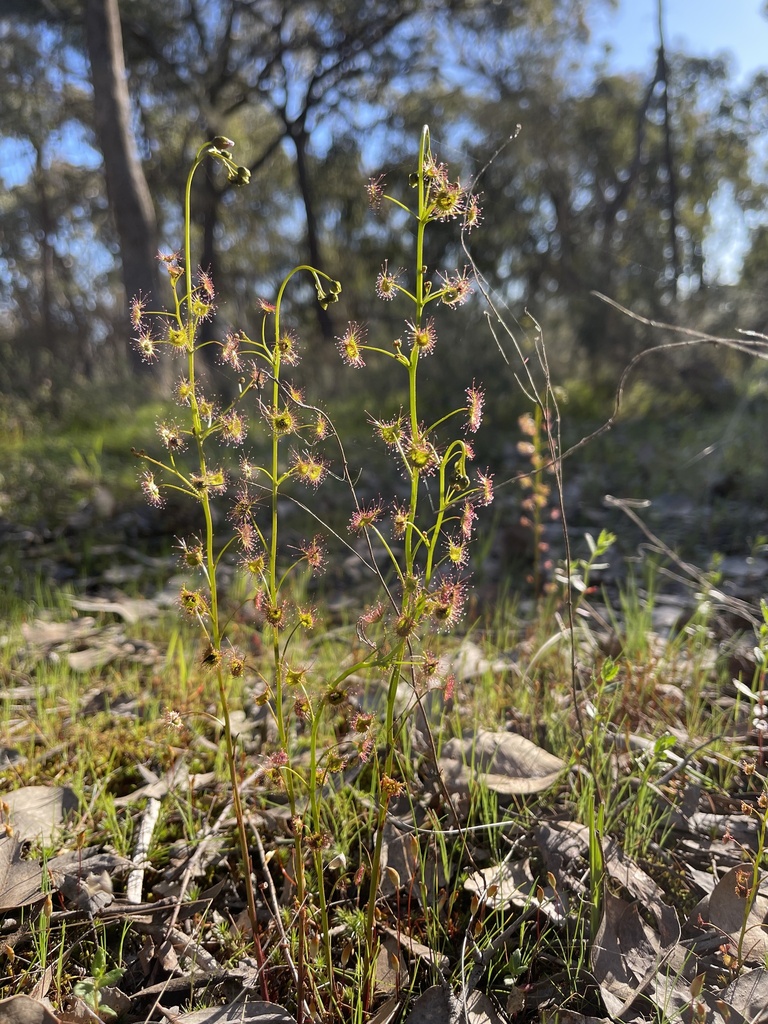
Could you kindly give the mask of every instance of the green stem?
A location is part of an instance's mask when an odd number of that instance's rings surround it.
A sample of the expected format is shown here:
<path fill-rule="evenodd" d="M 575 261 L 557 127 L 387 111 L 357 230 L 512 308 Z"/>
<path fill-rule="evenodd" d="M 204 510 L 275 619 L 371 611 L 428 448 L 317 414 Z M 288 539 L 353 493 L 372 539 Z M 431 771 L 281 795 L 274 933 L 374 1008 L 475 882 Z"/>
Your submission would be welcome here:
<path fill-rule="evenodd" d="M 392 655 L 386 709 L 384 736 L 386 754 L 383 772 L 379 774 L 378 810 L 375 841 L 372 858 L 368 903 L 366 911 L 365 946 L 363 969 L 363 1006 L 369 1008 L 373 992 L 376 939 L 375 914 L 388 798 L 382 795 L 380 782 L 383 776 L 391 777 L 395 758 L 394 711 L 406 643 L 403 639 Z M 414 326 L 420 328 L 426 302 L 425 293 L 424 237 L 429 215 L 426 205 L 426 187 L 424 169 L 429 149 L 429 128 L 424 126 L 420 139 L 418 171 L 418 209 L 416 239 L 415 309 Z M 415 555 L 423 536 L 416 526 L 419 491 L 419 472 L 406 462 L 410 478 L 409 516 L 404 539 L 404 577 L 413 577 L 415 569 Z M 419 359 L 419 347 L 414 343 L 408 361 L 409 387 L 409 419 L 411 436 L 414 443 L 420 442 L 417 393 L 417 375 Z M 413 595 L 404 592 L 402 612 L 406 612 Z"/>
<path fill-rule="evenodd" d="M 378 890 L 388 799 L 382 795 L 379 787 L 378 811 L 376 825 L 376 839 L 373 852 L 365 928 L 365 951 L 363 969 L 364 995 L 364 1007 L 369 1008 L 372 996 L 374 979 L 372 973 L 375 960 L 376 942 L 375 912 Z M 385 743 L 386 754 L 383 772 L 379 776 L 379 780 L 383 776 L 391 777 L 393 769 L 395 752 L 394 717 L 394 709 L 402 662 L 405 650 L 405 643 L 401 642 L 392 659 L 386 706 Z"/>
<path fill-rule="evenodd" d="M 416 245 L 415 310 L 414 322 L 416 329 L 420 328 L 425 304 L 424 238 L 428 215 L 425 206 L 426 193 L 424 175 L 424 166 L 429 146 L 429 126 L 424 126 L 420 140 L 418 174 L 418 211 Z M 412 575 L 414 567 L 414 525 L 417 511 L 419 475 L 417 471 L 409 467 L 411 483 L 409 523 L 405 535 L 405 554 L 406 574 Z M 419 436 L 417 392 L 417 373 L 419 358 L 419 348 L 414 344 L 408 365 L 409 375 L 409 413 L 411 436 L 415 443 Z"/>
<path fill-rule="evenodd" d="M 740 931 L 737 952 L 737 964 L 740 972 L 743 965 L 743 948 L 750 916 L 757 898 L 760 880 L 760 868 L 765 850 L 766 832 L 768 821 L 768 813 L 761 809 L 756 812 L 759 814 L 758 843 L 756 854 L 752 866 L 752 874 L 749 894 L 746 899 L 743 919 Z"/>
<path fill-rule="evenodd" d="M 459 469 L 463 470 L 463 460 L 466 449 L 463 441 L 453 441 L 441 459 L 439 475 L 439 507 L 431 533 L 431 538 L 428 544 L 428 551 L 425 572 L 425 584 L 429 584 L 432 576 L 435 555 L 438 542 L 440 538 L 445 515 L 450 503 L 446 499 L 445 474 L 447 468 L 454 456 L 454 452 L 458 451 Z"/>
<path fill-rule="evenodd" d="M 247 907 L 256 952 L 261 967 L 265 964 L 260 942 L 252 870 L 245 819 L 242 805 L 227 690 L 222 669 L 217 666 L 217 679 L 224 729 L 226 755 L 230 776 L 237 831 L 245 879 Z M 188 372 L 190 384 L 190 409 L 201 480 L 206 481 L 207 465 L 204 448 L 204 432 L 195 390 L 195 319 L 192 306 L 191 249 L 191 191 L 194 174 L 212 145 L 208 142 L 198 152 L 187 179 L 185 194 L 184 252 L 186 281 L 186 324 L 188 332 Z M 222 638 L 219 617 L 218 589 L 216 576 L 217 562 L 214 552 L 214 529 L 209 492 L 204 488 L 198 495 L 205 521 L 205 560 L 210 594 L 211 646 L 216 651 L 220 650 Z M 264 999 L 269 999 L 266 971 L 261 970 L 261 986 Z"/>
<path fill-rule="evenodd" d="M 330 922 L 325 891 L 322 850 L 318 847 L 314 852 L 314 863 L 316 876 L 321 928 L 323 939 L 331 1002 L 336 1006 L 333 956 L 332 951 Z M 309 781 L 310 793 L 310 818 L 312 830 L 318 835 L 322 826 L 318 802 L 317 767 L 317 751 L 319 739 L 318 732 L 322 708 L 313 717 L 311 737 Z"/>
<path fill-rule="evenodd" d="M 269 548 L 268 585 L 269 604 L 274 608 L 278 607 L 281 584 L 285 578 L 278 580 L 278 544 L 279 526 L 278 501 L 282 479 L 279 468 L 280 450 L 280 434 L 273 426 L 271 440 L 271 470 L 269 474 L 271 502 L 271 532 Z M 303 929 L 307 891 L 305 874 L 302 829 L 297 826 L 294 837 L 294 865 L 297 903 L 300 908 L 299 920 L 298 987 L 297 999 L 300 1010 L 304 1003 L 305 971 L 305 947 Z M 282 282 L 275 303 L 274 345 L 271 353 L 267 350 L 272 370 L 272 414 L 277 415 L 280 401 L 280 322 L 282 301 L 288 284 L 295 274 L 304 271 L 311 274 L 319 290 L 319 278 L 335 283 L 331 277 L 308 265 L 302 265 L 293 269 Z M 287 754 L 289 747 L 286 707 L 286 697 L 278 626 L 274 626 L 272 650 L 274 677 L 275 717 L 281 749 Z M 291 814 L 295 819 L 297 812 L 296 787 L 292 771 L 288 767 L 283 773 Z M 329 929 L 324 927 L 325 939 L 330 943 Z M 319 875 L 319 887 L 322 888 L 322 874 Z M 310 793 L 315 781 L 310 778 Z M 332 970 L 330 957 L 327 969 Z"/>
<path fill-rule="evenodd" d="M 269 1000 L 269 993 L 266 974 L 264 970 L 265 960 L 259 937 L 259 928 L 253 882 L 253 871 L 249 848 L 248 839 L 240 791 L 240 782 L 237 772 L 236 755 L 231 726 L 231 720 L 227 695 L 223 674 L 220 668 L 216 671 L 224 726 L 225 747 L 232 789 L 233 807 L 235 815 L 241 860 L 244 870 L 248 916 L 252 931 L 255 949 L 260 969 L 262 995 L 265 1000 Z"/>

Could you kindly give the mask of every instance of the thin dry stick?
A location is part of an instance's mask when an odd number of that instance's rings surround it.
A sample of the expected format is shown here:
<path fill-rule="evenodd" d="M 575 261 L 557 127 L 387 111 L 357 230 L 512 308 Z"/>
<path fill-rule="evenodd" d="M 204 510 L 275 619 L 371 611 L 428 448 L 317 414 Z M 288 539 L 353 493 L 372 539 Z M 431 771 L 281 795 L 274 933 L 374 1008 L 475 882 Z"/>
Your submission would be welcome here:
<path fill-rule="evenodd" d="M 525 921 L 539 913 L 544 903 L 554 902 L 551 897 L 547 897 L 541 904 L 531 899 L 530 905 L 483 949 L 476 949 L 473 957 L 475 964 L 469 977 L 462 987 L 462 994 L 465 1001 L 475 988 L 491 961 L 493 956 L 500 948 L 504 947 L 520 928 Z M 466 957 L 466 936 L 462 948 L 462 968 Z"/>
<path fill-rule="evenodd" d="M 661 802 L 671 806 L 671 802 L 668 796 L 661 789 L 677 775 L 685 771 L 691 772 L 690 766 L 699 752 L 718 741 L 724 739 L 724 734 L 719 734 L 701 743 L 670 767 L 656 782 L 648 784 L 651 791 L 655 793 Z M 637 800 L 634 793 L 616 806 L 615 813 L 617 818 Z M 693 768 L 693 774 L 704 780 L 702 776 Z M 668 758 L 672 752 L 667 752 Z"/>
<path fill-rule="evenodd" d="M 149 865 L 148 856 L 152 838 L 159 817 L 161 806 L 161 801 L 155 797 L 150 797 L 145 808 L 142 818 L 132 861 L 134 866 L 129 875 L 126 885 L 126 898 L 128 902 L 137 904 L 142 902 L 142 891 L 145 868 Z"/>
<path fill-rule="evenodd" d="M 559 505 L 563 523 L 566 575 L 570 577 L 571 554 L 563 500 L 561 468 L 564 460 L 612 428 L 620 413 L 625 388 L 630 375 L 642 360 L 653 354 L 705 344 L 719 345 L 761 359 L 768 360 L 768 336 L 755 332 L 741 330 L 742 338 L 729 338 L 659 321 L 637 314 L 599 292 L 593 290 L 592 295 L 639 323 L 658 330 L 665 330 L 684 336 L 686 340 L 665 342 L 643 350 L 632 358 L 622 372 L 616 391 L 613 412 L 602 425 L 563 452 L 559 443 L 560 419 L 556 418 L 556 439 L 550 434 L 550 464 L 544 467 L 553 469 L 558 485 Z M 462 239 L 463 248 L 471 264 L 479 287 L 495 317 L 510 339 L 523 366 L 528 385 L 524 386 L 516 373 L 515 377 L 524 393 L 544 410 L 544 406 L 526 359 L 516 338 L 501 316 L 477 267 L 464 239 Z M 557 404 L 552 389 L 544 350 L 537 340 L 536 352 L 545 375 L 545 395 L 557 411 Z M 702 577 L 686 565 L 657 538 L 652 538 L 679 566 L 699 581 Z M 500 353 L 509 366 L 509 360 L 494 328 L 490 314 L 486 314 L 488 324 Z M 572 599 L 569 588 L 566 598 L 569 630 L 573 638 L 574 625 Z M 574 691 L 575 711 L 583 742 L 584 734 L 579 705 Z M 571 675 L 575 687 L 575 643 L 571 643 Z M 500 482 L 498 486 L 516 482 L 520 477 L 531 474 L 527 472 Z M 652 536 L 640 520 L 636 520 L 648 537 Z M 542 334 L 536 323 L 539 339 Z"/>
<path fill-rule="evenodd" d="M 478 286 L 500 326 L 508 336 L 521 363 L 526 384 L 514 373 L 515 379 L 524 394 L 541 409 L 543 422 L 545 426 L 550 457 L 550 464 L 539 469 L 552 468 L 555 478 L 564 545 L 566 578 L 570 582 L 572 570 L 572 557 L 563 492 L 561 425 L 560 411 L 552 385 L 550 371 L 541 329 L 535 319 L 531 317 L 536 329 L 535 352 L 544 377 L 543 396 L 539 390 L 528 361 L 517 339 L 497 308 L 467 246 L 463 231 L 462 246 L 471 264 Z M 580 686 L 576 663 L 575 613 L 571 583 L 566 588 L 566 612 L 570 642 L 570 676 L 574 712 L 582 749 L 587 749 L 586 733 L 579 699 Z M 486 314 L 487 322 L 499 350 L 509 366 L 509 361 L 492 322 L 490 315 Z M 592 779 L 597 803 L 602 803 L 603 799 L 599 782 L 593 775 Z M 468 983 L 461 990 L 464 1013 L 468 1020 L 467 1005 Z M 464 978 L 466 945 L 469 928 L 462 944 L 462 978 Z M 470 978 L 472 984 L 478 969 L 477 964 Z M 519 927 L 520 921 L 515 921 L 515 927 Z M 550 408 L 554 414 L 550 420 Z"/>
<path fill-rule="evenodd" d="M 170 946 L 179 957 L 183 957 L 192 962 L 194 967 L 198 967 L 207 972 L 213 972 L 222 971 L 222 966 L 211 953 L 204 948 L 192 937 L 175 928 L 170 931 L 162 924 L 146 923 L 143 918 L 138 918 L 131 923 L 137 933 L 148 935 L 154 938 L 158 947 L 165 946 Z"/>
<path fill-rule="evenodd" d="M 630 518 L 651 542 L 653 549 L 669 558 L 675 565 L 699 586 L 707 597 L 727 608 L 756 627 L 763 621 L 746 602 L 731 597 L 714 587 L 704 574 L 694 566 L 686 562 L 650 530 L 633 509 L 638 503 L 625 499 L 620 499 L 605 494 L 604 501 L 608 507 L 617 508 Z"/>
<path fill-rule="evenodd" d="M 745 340 L 714 335 L 648 318 L 634 312 L 599 292 L 593 290 L 590 294 L 637 322 L 658 330 L 664 330 L 685 336 L 686 340 L 665 342 L 645 349 L 638 353 L 631 359 L 622 372 L 615 394 L 613 411 L 606 421 L 594 431 L 584 437 L 562 453 L 561 459 L 565 459 L 613 427 L 619 415 L 627 382 L 631 374 L 639 363 L 649 356 L 667 351 L 692 347 L 704 344 L 719 345 L 756 358 L 768 360 L 768 337 L 759 333 L 746 331 L 740 332 Z"/>
<path fill-rule="evenodd" d="M 604 423 L 572 445 L 558 456 L 560 463 L 611 429 L 615 424 L 621 411 L 624 393 L 629 377 L 640 362 L 649 356 L 673 350 L 689 348 L 705 344 L 722 346 L 757 359 L 768 360 L 768 337 L 758 332 L 738 330 L 742 338 L 731 338 L 707 333 L 645 317 L 630 310 L 599 292 L 593 290 L 592 295 L 633 320 L 657 330 L 664 330 L 685 336 L 686 340 L 664 342 L 642 350 L 631 359 L 622 372 L 615 393 L 613 411 Z M 526 471 L 497 483 L 498 487 L 514 483 L 526 476 L 530 476 L 530 470 Z M 493 328 L 489 314 L 485 314 L 497 346 L 505 361 L 509 361 Z M 497 309 L 491 304 L 498 321 L 503 324 Z M 488 298 L 487 289 L 480 283 L 484 296 Z M 551 463 L 541 468 L 546 469 L 553 467 Z M 526 360 L 518 348 L 520 359 Z M 534 402 L 536 397 L 528 395 Z M 512 336 L 505 325 L 505 330 Z"/>
<path fill-rule="evenodd" d="M 479 287 L 498 323 L 510 340 L 523 368 L 525 385 L 516 372 L 514 377 L 524 394 L 542 410 L 542 421 L 546 426 L 550 463 L 539 470 L 551 468 L 555 476 L 559 512 L 561 518 L 566 578 L 570 581 L 572 570 L 572 557 L 563 489 L 561 442 L 561 421 L 558 403 L 552 385 L 549 367 L 540 326 L 532 316 L 536 331 L 535 352 L 544 377 L 543 398 L 540 392 L 527 359 L 517 339 L 492 300 L 484 280 L 477 267 L 462 235 L 462 245 L 469 260 Z M 565 593 L 566 613 L 570 643 L 570 666 L 571 688 L 574 712 L 582 749 L 586 750 L 587 739 L 579 697 L 580 686 L 576 663 L 575 620 L 572 587 L 568 585 Z M 490 316 L 486 314 L 487 322 L 499 350 L 509 363 Z M 602 803 L 603 798 L 598 780 L 593 778 L 597 801 Z M 550 419 L 550 409 L 555 413 Z"/>

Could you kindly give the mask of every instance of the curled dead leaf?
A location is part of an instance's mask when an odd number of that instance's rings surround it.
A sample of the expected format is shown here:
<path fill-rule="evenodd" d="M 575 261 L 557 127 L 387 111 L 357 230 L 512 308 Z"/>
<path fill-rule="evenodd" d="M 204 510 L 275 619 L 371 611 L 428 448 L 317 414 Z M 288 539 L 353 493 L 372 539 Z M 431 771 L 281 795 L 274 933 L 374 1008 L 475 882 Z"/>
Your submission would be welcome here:
<path fill-rule="evenodd" d="M 474 739 L 452 739 L 445 743 L 439 766 L 449 790 L 455 792 L 467 792 L 471 783 L 482 782 L 492 791 L 500 795 L 521 795 L 538 793 L 552 786 L 567 766 L 565 762 L 518 734 L 480 730 Z"/>

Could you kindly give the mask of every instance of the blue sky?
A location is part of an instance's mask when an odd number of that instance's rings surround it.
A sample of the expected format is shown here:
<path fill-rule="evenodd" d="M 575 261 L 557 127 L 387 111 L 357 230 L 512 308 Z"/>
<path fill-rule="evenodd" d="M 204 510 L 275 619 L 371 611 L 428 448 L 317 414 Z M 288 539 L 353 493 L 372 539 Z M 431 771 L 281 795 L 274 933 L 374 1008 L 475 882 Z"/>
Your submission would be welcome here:
<path fill-rule="evenodd" d="M 757 70 L 768 69 L 768 19 L 760 15 L 763 0 L 664 0 L 664 22 L 665 44 L 668 49 L 683 49 L 694 56 L 714 56 L 729 51 L 733 59 L 733 70 L 739 79 L 748 77 Z M 620 0 L 617 11 L 603 9 L 590 19 L 594 39 L 597 44 L 609 43 L 613 51 L 609 59 L 610 66 L 618 70 L 635 69 L 650 69 L 653 65 L 657 40 L 657 0 Z"/>

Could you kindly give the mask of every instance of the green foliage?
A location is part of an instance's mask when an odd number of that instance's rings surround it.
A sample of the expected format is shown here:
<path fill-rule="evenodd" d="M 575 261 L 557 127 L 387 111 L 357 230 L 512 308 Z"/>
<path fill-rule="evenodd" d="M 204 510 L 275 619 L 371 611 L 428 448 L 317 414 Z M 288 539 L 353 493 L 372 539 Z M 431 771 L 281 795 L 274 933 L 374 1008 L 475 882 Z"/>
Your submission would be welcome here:
<path fill-rule="evenodd" d="M 404 165 L 412 135 L 429 118 L 437 138 L 451 138 L 465 183 L 478 174 L 497 144 L 522 131 L 491 163 L 481 184 L 496 196 L 496 215 L 487 228 L 478 264 L 500 296 L 532 303 L 558 352 L 579 376 L 587 354 L 593 388 L 643 343 L 638 332 L 588 295 L 593 286 L 647 314 L 692 305 L 703 284 L 704 243 L 711 233 L 715 195 L 750 215 L 763 208 L 764 189 L 753 151 L 765 104 L 765 78 L 736 88 L 724 62 L 671 54 L 645 76 L 608 74 L 592 67 L 587 26 L 603 7 L 602 0 L 538 0 L 516 5 L 366 0 L 345 4 L 238 5 L 234 0 L 214 0 L 200 19 L 188 0 L 162 5 L 136 0 L 121 9 L 125 53 L 136 113 L 137 145 L 156 204 L 162 238 L 175 236 L 184 217 L 173 185 L 178 167 L 193 157 L 191 131 L 238 136 L 255 188 L 235 202 L 230 181 L 201 176 L 195 183 L 193 238 L 221 291 L 210 335 L 221 340 L 230 321 L 250 331 L 250 289 L 273 294 L 301 251 L 311 266 L 332 265 L 348 285 L 337 314 L 309 306 L 300 294 L 286 300 L 299 328 L 313 321 L 329 342 L 340 323 L 368 319 L 359 284 L 377 270 L 382 229 L 367 220 L 355 180 L 379 164 Z M 2 281 L 9 314 L 0 327 L 0 348 L 15 369 L 13 390 L 49 403 L 72 373 L 91 380 L 127 370 L 118 318 L 116 245 L 93 141 L 81 9 L 69 0 L 9 7 L 2 44 L 8 77 L 0 110 L 24 169 L 2 195 L 7 267 Z M 472 325 L 459 319 L 443 335 L 453 359 L 431 369 L 436 392 L 451 386 L 451 368 L 488 377 L 495 351 L 465 343 Z M 453 266 L 458 251 L 455 236 L 434 231 L 427 259 L 434 266 Z M 309 352 L 298 375 L 332 390 L 333 374 L 319 349 Z M 757 308 L 761 238 L 758 223 L 743 279 Z M 400 266 L 409 243 L 406 234 L 391 247 L 390 266 Z M 396 324 L 383 315 L 376 326 L 382 345 Z M 48 89 L 27 88 L 31 71 Z"/>
<path fill-rule="evenodd" d="M 96 1013 L 101 1015 L 101 1019 L 110 1019 L 117 1016 L 115 1011 L 110 1007 L 102 1004 L 102 989 L 116 985 L 125 973 L 121 967 L 108 969 L 106 949 L 100 943 L 95 950 L 90 965 L 91 976 L 76 983 L 73 988 L 74 994 L 82 999 L 89 1008 Z"/>
<path fill-rule="evenodd" d="M 501 201 L 484 242 L 480 265 L 504 295 L 538 297 L 537 313 L 551 338 L 557 326 L 557 353 L 574 344 L 589 357 L 590 379 L 598 381 L 640 347 L 640 336 L 627 321 L 589 295 L 593 288 L 646 315 L 670 318 L 670 310 L 704 285 L 703 244 L 712 224 L 712 198 L 719 190 L 728 191 L 742 212 L 760 208 L 764 187 L 750 177 L 751 150 L 756 124 L 749 119 L 750 94 L 726 88 L 727 70 L 723 62 L 698 60 L 672 55 L 665 66 L 673 150 L 672 164 L 666 142 L 662 82 L 647 83 L 637 76 L 598 76 L 587 84 L 577 78 L 570 87 L 558 75 L 552 58 L 550 80 L 538 87 L 514 69 L 492 65 L 484 73 L 490 96 L 504 95 L 510 122 L 495 129 L 497 139 L 513 133 L 515 120 L 523 124 L 519 137 L 499 154 L 485 177 L 486 185 Z M 495 103 L 490 102 L 475 115 L 488 136 L 498 119 Z M 670 242 L 669 225 L 675 226 L 675 243 Z"/>

